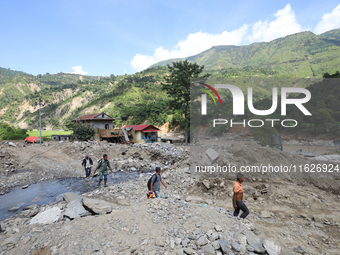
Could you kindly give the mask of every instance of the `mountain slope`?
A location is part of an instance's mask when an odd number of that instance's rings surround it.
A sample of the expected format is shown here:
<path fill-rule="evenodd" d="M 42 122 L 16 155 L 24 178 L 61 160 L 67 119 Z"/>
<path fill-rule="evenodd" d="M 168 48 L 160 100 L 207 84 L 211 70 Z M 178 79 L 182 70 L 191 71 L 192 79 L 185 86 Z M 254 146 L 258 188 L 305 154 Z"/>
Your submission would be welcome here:
<path fill-rule="evenodd" d="M 316 35 L 310 32 L 303 32 L 277 39 L 267 43 L 256 43 L 245 46 L 215 46 L 208 50 L 197 55 L 186 58 L 188 60 L 205 66 L 206 72 L 224 73 L 236 69 L 242 69 L 246 67 L 258 68 L 270 71 L 277 77 L 297 77 L 301 78 L 312 77 L 321 77 L 324 72 L 334 73 L 338 68 L 340 61 L 340 29 L 332 30 L 320 35 Z M 162 66 L 172 61 L 167 60 L 158 63 L 152 66 Z"/>

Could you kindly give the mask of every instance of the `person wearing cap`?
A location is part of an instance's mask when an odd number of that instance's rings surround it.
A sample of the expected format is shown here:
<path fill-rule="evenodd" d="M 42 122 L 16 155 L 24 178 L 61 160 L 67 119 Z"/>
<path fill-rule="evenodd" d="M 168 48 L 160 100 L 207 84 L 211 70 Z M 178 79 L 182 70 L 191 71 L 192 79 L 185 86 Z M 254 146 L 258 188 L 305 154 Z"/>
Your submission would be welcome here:
<path fill-rule="evenodd" d="M 91 172 L 91 166 L 93 166 L 93 162 L 91 158 L 87 155 L 85 155 L 85 157 L 82 163 L 82 165 L 85 169 L 85 171 L 86 177 L 84 178 L 88 178 L 90 176 Z"/>
<path fill-rule="evenodd" d="M 151 180 L 150 191 L 152 195 L 153 191 L 154 193 L 157 198 L 160 197 L 160 183 L 162 183 L 167 190 L 167 187 L 163 181 L 160 174 L 161 173 L 161 169 L 160 167 L 156 167 L 156 174 L 154 174 Z"/>
<path fill-rule="evenodd" d="M 234 194 L 233 199 L 233 206 L 235 209 L 233 214 L 236 218 L 239 214 L 240 210 L 243 212 L 240 217 L 241 218 L 246 218 L 249 213 L 249 211 L 246 205 L 244 204 L 243 199 L 243 190 L 242 183 L 244 180 L 243 176 L 245 176 L 241 173 L 238 173 L 237 175 L 237 179 L 234 184 L 233 190 Z"/>

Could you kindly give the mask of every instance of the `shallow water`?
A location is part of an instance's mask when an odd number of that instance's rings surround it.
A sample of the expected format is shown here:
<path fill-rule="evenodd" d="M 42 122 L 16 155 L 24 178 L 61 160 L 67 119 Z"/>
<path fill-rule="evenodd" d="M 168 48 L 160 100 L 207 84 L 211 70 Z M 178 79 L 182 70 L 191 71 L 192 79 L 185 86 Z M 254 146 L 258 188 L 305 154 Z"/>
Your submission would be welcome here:
<path fill-rule="evenodd" d="M 22 211 L 24 207 L 34 204 L 42 205 L 47 204 L 55 197 L 66 192 L 72 192 L 80 194 L 85 193 L 83 192 L 94 190 L 97 186 L 100 177 L 90 178 L 91 179 L 79 178 L 70 178 L 49 180 L 30 185 L 28 188 L 24 189 L 21 187 L 17 187 L 10 192 L 0 197 L 0 222 L 13 215 Z M 148 174 L 136 171 L 134 172 L 119 172 L 108 175 L 108 184 L 122 182 L 132 179 L 138 179 L 142 175 Z M 21 206 L 20 209 L 14 212 L 8 212 L 9 209 L 17 206 Z M 101 186 L 104 186 L 104 181 L 102 181 Z"/>

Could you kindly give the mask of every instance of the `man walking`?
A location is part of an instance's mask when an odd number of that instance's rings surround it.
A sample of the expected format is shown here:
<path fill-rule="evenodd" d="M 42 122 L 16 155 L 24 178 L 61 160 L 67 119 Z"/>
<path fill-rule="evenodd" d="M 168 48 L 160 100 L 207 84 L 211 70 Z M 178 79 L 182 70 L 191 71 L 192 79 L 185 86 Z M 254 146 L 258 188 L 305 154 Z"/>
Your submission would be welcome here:
<path fill-rule="evenodd" d="M 93 162 L 91 158 L 87 155 L 86 155 L 82 163 L 82 165 L 85 169 L 86 177 L 84 178 L 88 178 L 90 176 L 91 172 L 91 166 L 93 166 Z"/>
<path fill-rule="evenodd" d="M 104 176 L 104 187 L 107 187 L 107 168 L 109 168 L 113 174 L 113 171 L 111 165 L 110 167 L 110 162 L 109 162 L 107 154 L 104 154 L 102 159 L 100 159 L 96 168 L 94 172 L 94 174 L 96 173 L 97 169 L 100 176 L 99 180 L 98 187 L 100 187 L 100 184 Z"/>
<path fill-rule="evenodd" d="M 233 199 L 233 206 L 235 209 L 234 213 L 233 214 L 236 218 L 239 214 L 240 210 L 244 211 L 243 212 L 240 217 L 241 218 L 246 218 L 249 213 L 249 211 L 246 205 L 244 204 L 243 199 L 243 191 L 242 182 L 244 181 L 243 174 L 241 173 L 237 173 L 237 179 L 234 184 L 233 190 L 234 194 Z"/>
<path fill-rule="evenodd" d="M 156 197 L 160 197 L 160 183 L 162 183 L 167 190 L 167 187 L 163 181 L 160 175 L 161 171 L 161 169 L 160 167 L 156 167 L 156 172 L 151 179 L 150 189 L 151 195 L 154 191 Z"/>

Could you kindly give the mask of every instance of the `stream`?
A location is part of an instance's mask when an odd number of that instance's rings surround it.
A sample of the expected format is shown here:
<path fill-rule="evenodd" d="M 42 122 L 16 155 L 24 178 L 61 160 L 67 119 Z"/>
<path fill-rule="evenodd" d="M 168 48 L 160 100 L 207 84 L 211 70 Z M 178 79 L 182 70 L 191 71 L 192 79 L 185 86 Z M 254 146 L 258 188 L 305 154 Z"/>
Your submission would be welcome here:
<path fill-rule="evenodd" d="M 55 197 L 66 192 L 72 192 L 80 194 L 96 189 L 99 180 L 99 176 L 97 177 L 87 179 L 83 178 L 73 178 L 55 179 L 39 182 L 35 184 L 31 184 L 28 188 L 24 189 L 21 187 L 17 187 L 8 193 L 0 197 L 0 222 L 7 218 L 8 218 L 17 213 L 20 213 L 25 207 L 33 204 L 42 205 L 47 204 Z M 132 172 L 117 172 L 113 174 L 109 174 L 108 177 L 107 184 L 123 182 L 133 179 L 138 179 L 142 175 L 146 175 L 149 173 L 142 173 L 138 171 Z M 14 212 L 9 210 L 9 209 L 20 206 L 20 208 Z M 101 186 L 103 187 L 105 181 L 102 181 Z"/>

